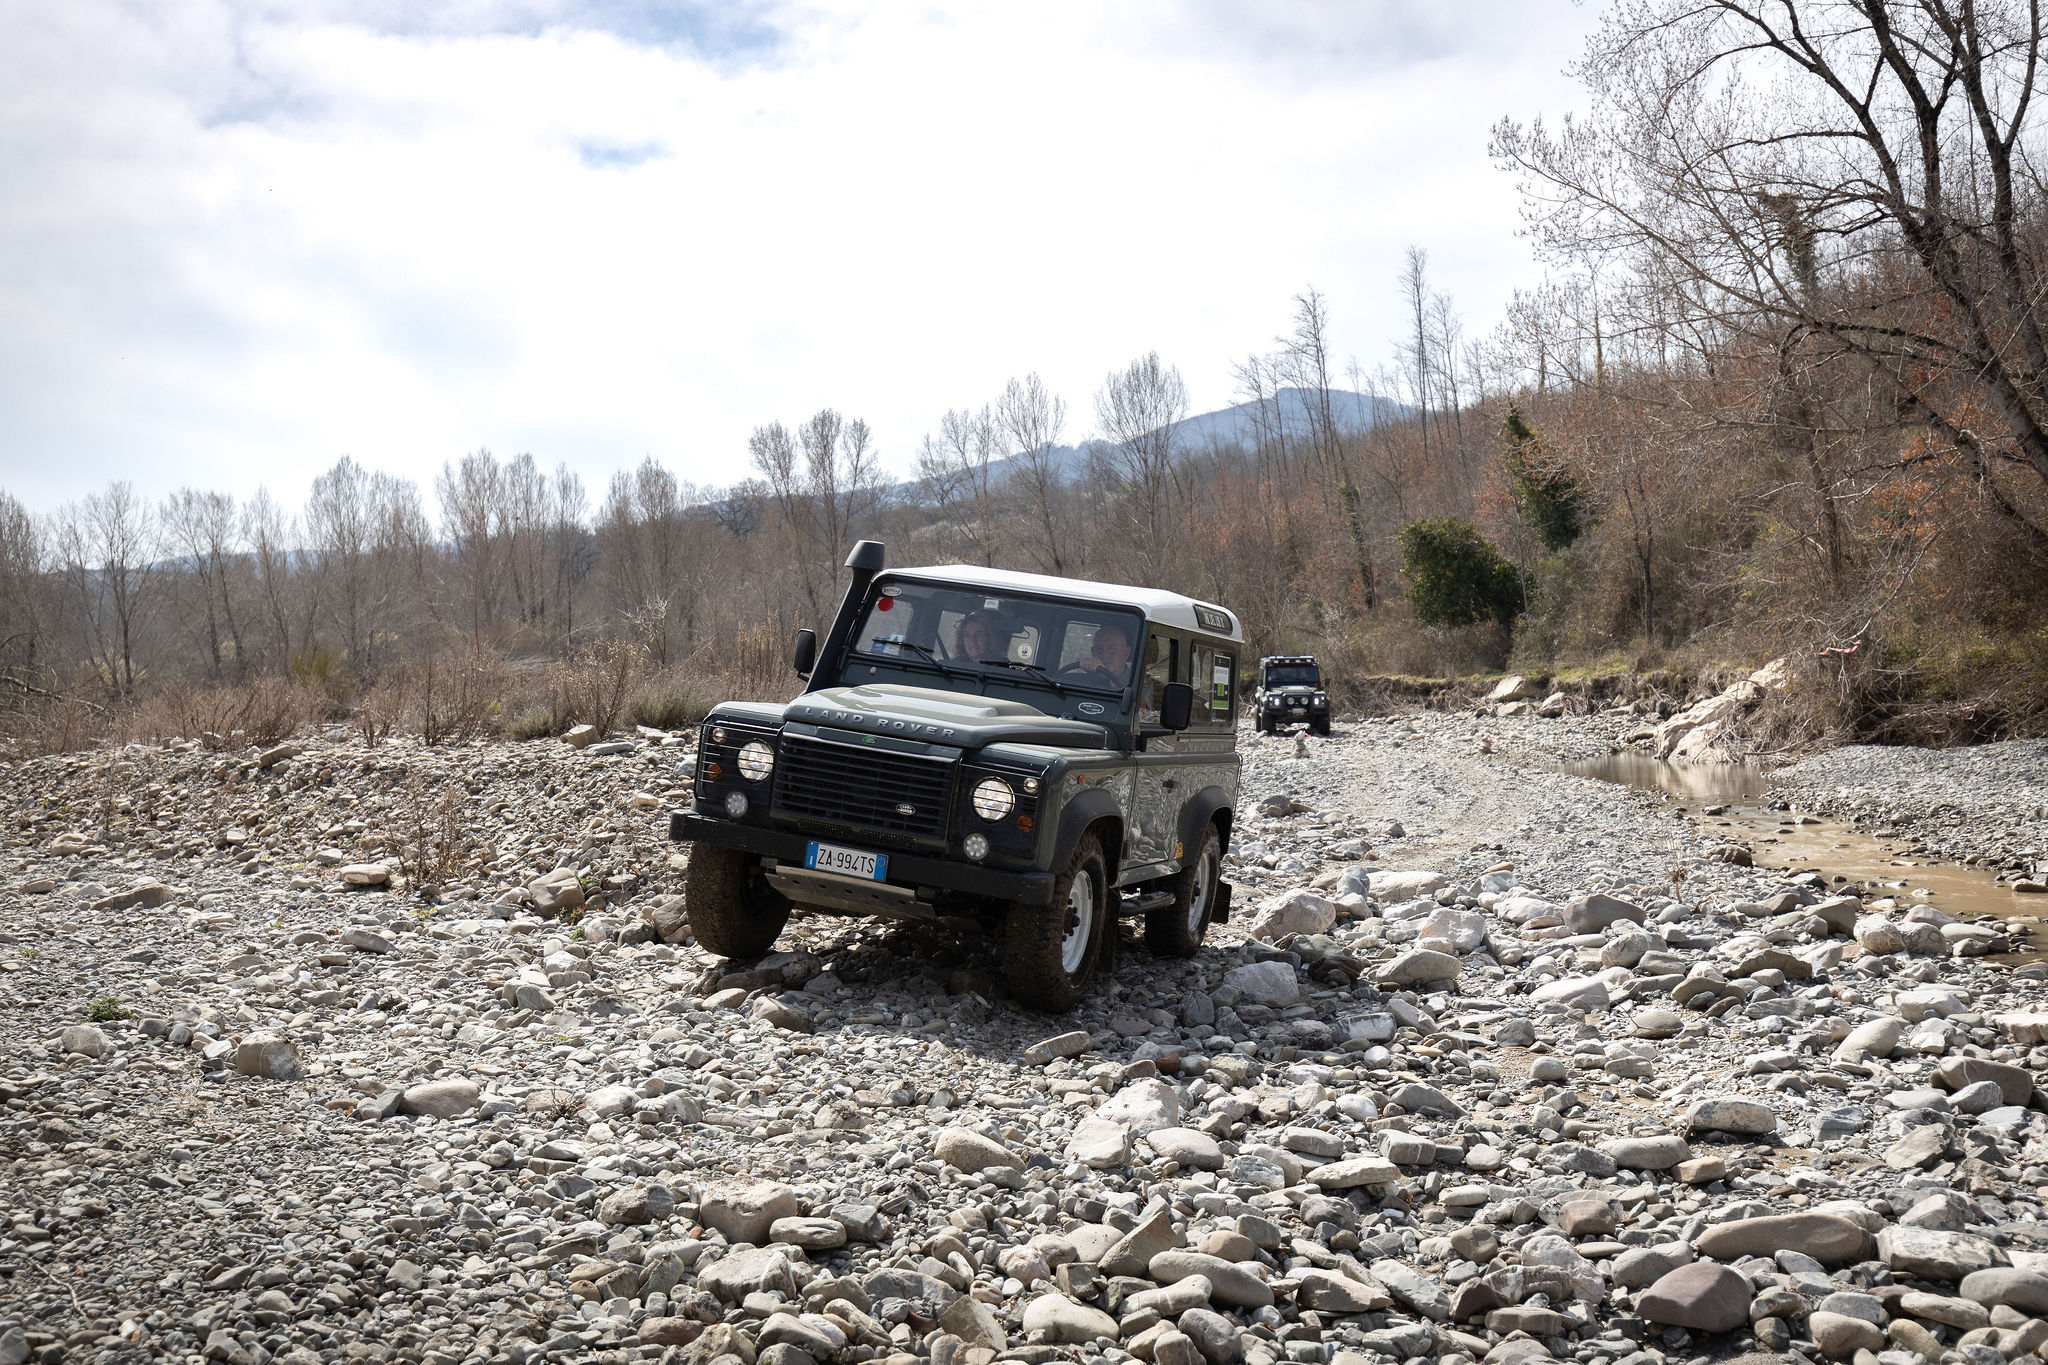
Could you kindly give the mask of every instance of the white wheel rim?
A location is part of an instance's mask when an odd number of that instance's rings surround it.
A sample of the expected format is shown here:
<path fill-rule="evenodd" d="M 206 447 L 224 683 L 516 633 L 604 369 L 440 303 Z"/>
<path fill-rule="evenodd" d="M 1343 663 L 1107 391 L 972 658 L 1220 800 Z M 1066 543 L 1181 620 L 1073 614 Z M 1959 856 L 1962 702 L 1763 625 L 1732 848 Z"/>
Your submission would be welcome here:
<path fill-rule="evenodd" d="M 1213 879 L 1214 859 L 1205 852 L 1197 870 L 1196 881 L 1190 896 L 1187 923 L 1190 932 L 1199 935 L 1203 928 Z"/>
<path fill-rule="evenodd" d="M 1079 973 L 1085 960 L 1092 937 L 1095 917 L 1095 889 L 1093 879 L 1084 869 L 1073 878 L 1067 900 L 1067 925 L 1061 947 L 1061 965 L 1064 972 L 1071 976 Z"/>

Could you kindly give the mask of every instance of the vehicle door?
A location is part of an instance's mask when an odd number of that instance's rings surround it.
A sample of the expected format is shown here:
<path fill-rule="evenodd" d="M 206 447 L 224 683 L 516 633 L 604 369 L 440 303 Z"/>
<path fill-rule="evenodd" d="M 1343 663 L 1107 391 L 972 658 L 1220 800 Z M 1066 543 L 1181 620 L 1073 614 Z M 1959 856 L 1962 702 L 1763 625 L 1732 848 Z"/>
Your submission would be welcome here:
<path fill-rule="evenodd" d="M 1193 639 L 1183 657 L 1196 696 L 1189 727 L 1179 738 L 1180 783 L 1173 792 L 1183 808 L 1213 787 L 1220 790 L 1225 803 L 1235 808 L 1239 769 L 1235 745 L 1236 650 L 1228 643 L 1200 637 Z M 1196 850 L 1176 848 L 1169 852 L 1179 862 L 1194 857 Z M 1183 839 L 1198 832 L 1183 820 L 1177 825 Z"/>
<path fill-rule="evenodd" d="M 1172 870 L 1179 807 L 1181 735 L 1173 734 L 1150 737 L 1134 758 L 1137 771 L 1131 823 L 1127 835 L 1127 870 L 1147 878 Z M 1164 690 L 1169 681 L 1186 681 L 1187 641 L 1176 633 L 1154 626 L 1149 635 L 1138 685 L 1134 719 L 1136 729 L 1158 729 Z"/>

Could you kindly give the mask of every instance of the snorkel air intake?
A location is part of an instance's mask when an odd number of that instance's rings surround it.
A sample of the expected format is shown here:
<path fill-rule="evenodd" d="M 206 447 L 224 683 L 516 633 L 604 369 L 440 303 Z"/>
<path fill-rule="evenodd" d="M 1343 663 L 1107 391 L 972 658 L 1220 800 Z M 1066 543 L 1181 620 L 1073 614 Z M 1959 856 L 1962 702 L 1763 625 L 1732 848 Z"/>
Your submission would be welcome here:
<path fill-rule="evenodd" d="M 885 567 L 886 555 L 884 542 L 872 540 L 859 540 L 848 555 L 844 565 L 852 574 L 833 624 L 820 649 L 818 665 L 812 670 L 805 691 L 812 691 L 834 683 L 839 677 L 850 638 L 856 626 L 860 607 L 871 584 Z"/>

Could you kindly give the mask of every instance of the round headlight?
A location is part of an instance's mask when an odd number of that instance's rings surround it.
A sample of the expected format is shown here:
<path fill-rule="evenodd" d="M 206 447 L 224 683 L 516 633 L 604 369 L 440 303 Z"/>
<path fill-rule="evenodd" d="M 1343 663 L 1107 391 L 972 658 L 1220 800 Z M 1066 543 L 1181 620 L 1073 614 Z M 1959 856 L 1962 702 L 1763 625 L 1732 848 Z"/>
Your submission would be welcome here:
<path fill-rule="evenodd" d="M 747 743 L 738 752 L 737 765 L 743 778 L 751 782 L 759 782 L 765 780 L 773 770 L 775 758 L 773 749 L 763 741 L 755 740 Z"/>
<path fill-rule="evenodd" d="M 731 818 L 738 819 L 745 816 L 749 808 L 749 801 L 743 792 L 733 791 L 725 798 L 724 805 L 727 815 Z"/>
<path fill-rule="evenodd" d="M 723 727 L 716 727 L 711 732 L 711 738 L 716 743 L 722 744 L 726 742 L 728 737 L 727 733 Z"/>
<path fill-rule="evenodd" d="M 983 778 L 975 787 L 972 794 L 972 805 L 975 813 L 983 819 L 992 822 L 1001 820 L 1015 808 L 1015 798 L 1011 788 L 1004 780 L 996 777 Z"/>
<path fill-rule="evenodd" d="M 968 859 L 978 862 L 987 856 L 990 846 L 987 836 L 978 832 L 967 835 L 963 842 L 963 851 Z"/>

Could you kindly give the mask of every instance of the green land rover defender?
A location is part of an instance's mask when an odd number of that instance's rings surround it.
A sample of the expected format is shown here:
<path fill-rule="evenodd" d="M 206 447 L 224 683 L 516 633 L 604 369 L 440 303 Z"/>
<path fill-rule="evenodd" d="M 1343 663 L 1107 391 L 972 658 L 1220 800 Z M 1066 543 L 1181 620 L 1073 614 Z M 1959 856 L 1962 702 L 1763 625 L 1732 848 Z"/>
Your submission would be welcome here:
<path fill-rule="evenodd" d="M 1228 610 L 1171 593 L 961 565 L 886 571 L 882 544 L 862 540 L 846 561 L 853 578 L 826 637 L 800 630 L 793 662 L 806 687 L 788 704 L 723 702 L 703 722 L 691 808 L 671 814 L 671 839 L 691 844 L 684 898 L 692 934 L 707 950 L 745 960 L 769 951 L 794 909 L 911 919 L 976 918 L 1002 934 L 1005 982 L 1015 1000 L 1045 1011 L 1072 1009 L 1098 966 L 1113 960 L 1117 916 L 1143 916 L 1147 946 L 1158 955 L 1193 956 L 1209 924 L 1228 918 L 1230 886 L 1220 878 L 1239 786 L 1234 697 L 1243 633 Z"/>

